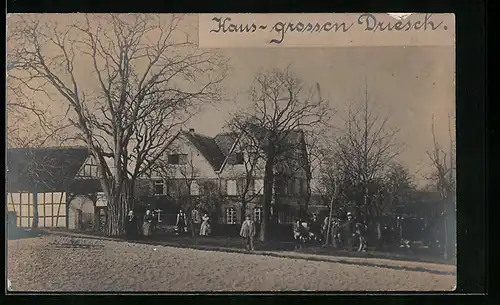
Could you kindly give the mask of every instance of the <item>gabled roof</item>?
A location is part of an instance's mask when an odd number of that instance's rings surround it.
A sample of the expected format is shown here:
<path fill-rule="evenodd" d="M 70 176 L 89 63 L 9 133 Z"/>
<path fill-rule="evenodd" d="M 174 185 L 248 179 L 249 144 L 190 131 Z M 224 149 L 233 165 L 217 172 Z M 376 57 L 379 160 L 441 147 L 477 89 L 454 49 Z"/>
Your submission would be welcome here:
<path fill-rule="evenodd" d="M 215 142 L 222 153 L 226 156 L 230 153 L 235 141 L 237 140 L 238 136 L 238 134 L 234 132 L 230 132 L 228 133 L 221 133 L 216 135 L 214 139 Z"/>
<path fill-rule="evenodd" d="M 16 148 L 8 149 L 7 154 L 7 170 L 8 192 L 28 191 L 32 191 L 36 188 L 39 192 L 48 191 L 62 191 L 69 187 L 78 171 L 89 155 L 89 150 L 85 147 L 59 147 L 55 148 Z"/>
<path fill-rule="evenodd" d="M 224 161 L 226 156 L 219 148 L 217 144 L 213 138 L 202 135 L 197 133 L 182 131 L 183 134 L 198 150 L 208 161 L 210 163 L 214 170 L 219 170 Z"/>
<path fill-rule="evenodd" d="M 221 171 L 226 164 L 232 164 L 232 162 L 236 160 L 236 156 L 233 154 L 240 136 L 235 132 L 219 133 L 213 138 L 190 131 L 181 131 L 181 134 L 185 136 L 198 150 L 208 161 L 215 171 Z M 299 130 L 295 131 L 292 131 L 288 134 L 286 143 L 290 144 L 296 147 L 301 145 L 304 141 L 303 132 Z M 258 138 L 262 133 L 256 130 Z"/>

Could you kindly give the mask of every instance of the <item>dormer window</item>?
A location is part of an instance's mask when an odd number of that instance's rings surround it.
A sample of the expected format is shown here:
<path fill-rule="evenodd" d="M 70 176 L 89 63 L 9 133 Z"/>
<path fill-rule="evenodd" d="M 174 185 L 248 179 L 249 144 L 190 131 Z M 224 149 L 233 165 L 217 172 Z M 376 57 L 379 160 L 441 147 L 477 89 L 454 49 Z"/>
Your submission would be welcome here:
<path fill-rule="evenodd" d="M 78 177 L 85 178 L 99 178 L 99 167 L 97 163 L 93 157 L 89 157 L 79 173 L 78 172 Z"/>

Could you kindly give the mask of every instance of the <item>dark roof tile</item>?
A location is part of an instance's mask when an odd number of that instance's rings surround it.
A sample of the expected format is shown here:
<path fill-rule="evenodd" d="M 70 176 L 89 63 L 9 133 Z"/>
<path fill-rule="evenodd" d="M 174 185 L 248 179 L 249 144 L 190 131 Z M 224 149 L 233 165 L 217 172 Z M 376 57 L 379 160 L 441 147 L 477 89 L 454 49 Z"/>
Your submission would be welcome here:
<path fill-rule="evenodd" d="M 61 191 L 68 187 L 74 181 L 74 177 L 89 155 L 88 149 L 84 147 L 72 147 L 70 148 L 60 147 L 58 148 L 16 148 L 8 149 L 7 154 L 7 165 L 8 171 L 7 175 L 8 185 L 8 190 L 13 192 L 22 191 L 32 191 L 36 187 L 38 191 Z"/>
<path fill-rule="evenodd" d="M 208 161 L 215 170 L 219 170 L 225 159 L 225 155 L 221 151 L 213 138 L 198 134 L 189 132 L 183 132 L 184 134 L 193 144 Z"/>

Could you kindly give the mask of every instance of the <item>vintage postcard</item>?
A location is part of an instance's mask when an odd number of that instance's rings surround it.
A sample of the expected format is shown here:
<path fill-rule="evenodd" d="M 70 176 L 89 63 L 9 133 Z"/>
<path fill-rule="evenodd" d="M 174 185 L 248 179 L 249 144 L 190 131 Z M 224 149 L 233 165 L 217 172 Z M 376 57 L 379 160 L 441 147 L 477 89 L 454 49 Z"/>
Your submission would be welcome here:
<path fill-rule="evenodd" d="M 8 291 L 96 291 L 214 292 L 343 291 L 454 291 L 456 283 L 455 114 L 455 18 L 453 14 L 389 13 L 310 14 L 12 14 L 7 16 L 7 200 L 8 216 L 7 275 Z"/>

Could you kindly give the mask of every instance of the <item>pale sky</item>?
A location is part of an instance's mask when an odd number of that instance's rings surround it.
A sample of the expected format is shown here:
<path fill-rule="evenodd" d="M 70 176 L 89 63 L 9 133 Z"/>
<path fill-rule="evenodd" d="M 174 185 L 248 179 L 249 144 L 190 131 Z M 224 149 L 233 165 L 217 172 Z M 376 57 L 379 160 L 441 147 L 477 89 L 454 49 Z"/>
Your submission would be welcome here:
<path fill-rule="evenodd" d="M 435 117 L 436 138 L 446 146 L 448 145 L 448 114 L 455 114 L 455 55 L 453 47 L 331 47 L 329 48 L 250 48 L 218 49 L 217 51 L 229 58 L 231 71 L 223 84 L 227 100 L 221 102 L 215 107 L 209 107 L 192 121 L 189 127 L 195 128 L 197 132 L 211 136 L 217 134 L 233 112 L 240 107 L 248 106 L 248 100 L 244 93 L 250 87 L 255 73 L 274 68 L 284 68 L 289 65 L 294 73 L 310 86 L 315 86 L 316 82 L 320 84 L 323 97 L 329 100 L 332 106 L 341 113 L 348 102 L 362 102 L 364 98 L 365 80 L 368 86 L 370 100 L 375 103 L 379 114 L 390 117 L 390 125 L 401 129 L 399 141 L 406 143 L 406 148 L 400 156 L 400 161 L 410 168 L 412 172 L 424 172 L 429 170 L 429 161 L 425 151 L 432 149 L 431 118 Z M 191 16 L 188 20 L 189 33 L 195 38 L 197 34 L 196 16 Z M 47 18 L 65 23 L 74 18 L 61 14 L 51 15 Z M 45 100 L 40 103 L 48 103 L 56 109 L 63 109 L 62 105 L 55 101 L 49 102 Z M 92 74 L 87 71 L 79 75 L 93 78 Z M 13 18 L 9 17 L 7 21 L 8 27 Z M 81 65 L 82 70 L 86 69 L 86 65 Z"/>

